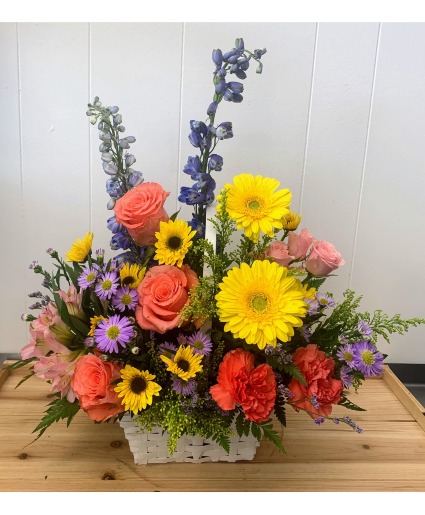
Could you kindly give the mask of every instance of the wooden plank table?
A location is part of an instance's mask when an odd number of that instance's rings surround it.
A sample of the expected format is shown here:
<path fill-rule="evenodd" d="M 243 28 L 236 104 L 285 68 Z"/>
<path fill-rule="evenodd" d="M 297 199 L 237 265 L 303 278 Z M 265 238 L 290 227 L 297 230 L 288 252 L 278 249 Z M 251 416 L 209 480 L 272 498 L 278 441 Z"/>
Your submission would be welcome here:
<path fill-rule="evenodd" d="M 281 432 L 287 454 L 280 454 L 270 442 L 262 441 L 253 462 L 224 463 L 135 465 L 122 430 L 118 424 L 93 424 L 81 410 L 67 429 L 65 420 L 51 426 L 37 442 L 27 446 L 33 439 L 32 431 L 40 420 L 47 403 L 48 385 L 34 376 L 15 390 L 16 385 L 26 371 L 22 369 L 10 372 L 0 369 L 0 491 L 60 491 L 116 491 L 216 491 L 247 492 L 276 491 L 425 491 L 425 433 L 420 425 L 423 409 L 415 400 L 406 408 L 398 398 L 404 399 L 410 395 L 387 367 L 382 379 L 367 379 L 358 394 L 351 394 L 351 401 L 369 410 L 365 412 L 352 412 L 339 407 L 333 411 L 336 416 L 350 415 L 363 429 L 363 433 L 357 434 L 344 424 L 337 425 L 329 421 L 317 427 L 307 415 L 288 410 L 288 427 Z"/>

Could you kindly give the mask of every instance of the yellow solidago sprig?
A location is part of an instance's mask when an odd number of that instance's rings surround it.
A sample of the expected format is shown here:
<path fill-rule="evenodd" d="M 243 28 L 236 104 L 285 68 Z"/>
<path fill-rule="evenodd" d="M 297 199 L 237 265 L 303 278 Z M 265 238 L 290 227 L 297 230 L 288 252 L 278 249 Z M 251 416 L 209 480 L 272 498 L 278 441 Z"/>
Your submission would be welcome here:
<path fill-rule="evenodd" d="M 152 380 L 157 376 L 151 374 L 146 370 L 139 370 L 127 364 L 124 369 L 121 370 L 121 377 L 122 381 L 113 389 L 118 393 L 118 397 L 122 397 L 122 403 L 124 406 L 125 410 L 130 410 L 135 414 L 144 409 L 153 402 L 153 396 L 159 396 L 159 392 L 163 388 Z"/>
<path fill-rule="evenodd" d="M 155 244 L 156 249 L 155 258 L 159 264 L 174 265 L 181 267 L 183 264 L 183 260 L 188 250 L 193 244 L 192 240 L 196 232 L 192 230 L 186 221 L 178 219 L 174 221 L 170 220 L 167 222 L 160 222 L 159 232 L 154 233 L 158 241 Z"/>
<path fill-rule="evenodd" d="M 231 332 L 236 338 L 244 339 L 248 344 L 256 345 L 263 350 L 267 345 L 277 346 L 277 340 L 287 343 L 294 334 L 294 327 L 302 326 L 307 306 L 303 299 L 305 295 L 299 280 L 294 277 L 288 276 L 288 269 L 273 262 L 256 260 L 251 266 L 245 263 L 230 270 L 219 286 L 219 292 L 216 297 L 219 319 L 226 324 L 223 330 Z"/>
<path fill-rule="evenodd" d="M 292 199 L 292 195 L 289 189 L 284 189 L 276 190 L 280 187 L 280 182 L 273 178 L 264 177 L 260 175 L 243 174 L 234 177 L 234 184 L 226 184 L 225 188 L 227 191 L 227 205 L 226 207 L 230 217 L 236 221 L 238 230 L 244 230 L 245 236 L 255 243 L 258 242 L 261 232 L 271 237 L 274 237 L 274 229 L 283 229 L 282 218 L 289 213 L 289 206 Z M 216 209 L 220 210 L 220 203 Z"/>
<path fill-rule="evenodd" d="M 193 349 L 189 346 L 185 347 L 181 345 L 172 359 L 164 355 L 160 355 L 161 360 L 168 365 L 167 371 L 171 372 L 184 381 L 187 381 L 203 370 L 201 363 L 204 355 L 194 353 Z"/>
<path fill-rule="evenodd" d="M 71 248 L 67 254 L 66 252 L 66 262 L 77 262 L 79 263 L 84 262 L 91 251 L 93 238 L 94 234 L 88 231 L 83 238 L 77 238 L 73 243 Z"/>

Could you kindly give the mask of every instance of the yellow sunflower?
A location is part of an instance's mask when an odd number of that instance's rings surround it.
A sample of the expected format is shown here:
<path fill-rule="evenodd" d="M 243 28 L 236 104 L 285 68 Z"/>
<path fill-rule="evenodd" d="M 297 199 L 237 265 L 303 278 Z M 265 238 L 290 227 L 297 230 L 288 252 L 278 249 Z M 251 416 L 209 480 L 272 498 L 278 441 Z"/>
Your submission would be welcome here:
<path fill-rule="evenodd" d="M 133 289 L 137 288 L 143 279 L 146 271 L 146 267 L 143 267 L 136 263 L 132 264 L 126 262 L 119 271 L 121 284 L 123 286 L 127 286 Z"/>
<path fill-rule="evenodd" d="M 153 403 L 153 396 L 159 396 L 159 392 L 163 387 L 152 381 L 156 376 L 151 374 L 147 371 L 141 371 L 127 364 L 124 369 L 121 370 L 121 375 L 122 381 L 113 389 L 118 393 L 118 397 L 123 397 L 122 402 L 126 410 L 130 410 L 135 414 Z"/>
<path fill-rule="evenodd" d="M 197 232 L 192 230 L 188 223 L 182 220 L 169 221 L 167 222 L 160 222 L 160 227 L 159 232 L 154 233 L 158 241 L 155 243 L 156 251 L 155 258 L 159 264 L 174 265 L 181 267 L 183 263 L 183 260 L 188 250 L 192 245 L 192 239 Z"/>
<path fill-rule="evenodd" d="M 283 229 L 287 230 L 288 231 L 293 231 L 297 229 L 300 223 L 302 216 L 297 213 L 293 211 L 288 211 L 290 212 L 285 215 L 284 215 L 282 219 Z"/>
<path fill-rule="evenodd" d="M 88 336 L 94 336 L 94 332 L 99 322 L 103 320 L 108 320 L 106 317 L 102 316 L 95 316 L 90 318 L 90 330 L 88 334 Z"/>
<path fill-rule="evenodd" d="M 249 344 L 257 345 L 260 349 L 264 349 L 267 344 L 276 346 L 278 340 L 286 342 L 295 334 L 293 328 L 302 326 L 307 306 L 303 300 L 304 294 L 299 280 L 294 277 L 288 277 L 286 268 L 267 260 L 263 261 L 256 260 L 251 267 L 245 263 L 230 270 L 219 286 L 220 290 L 216 296 L 219 319 L 225 323 L 224 330 L 232 333 L 237 338 L 243 339 Z"/>
<path fill-rule="evenodd" d="M 230 184 L 224 185 L 227 192 L 227 211 L 230 217 L 236 221 L 238 230 L 244 229 L 246 237 L 257 243 L 261 231 L 273 238 L 274 234 L 274 228 L 278 229 L 282 229 L 282 220 L 283 216 L 289 213 L 289 208 L 292 198 L 292 193 L 287 189 L 283 189 L 276 191 L 280 184 L 276 179 L 249 174 L 240 174 L 234 178 L 234 185 Z M 220 204 L 217 209 L 220 210 Z"/>
<path fill-rule="evenodd" d="M 93 233 L 87 232 L 85 236 L 81 239 L 82 238 L 77 238 L 73 243 L 71 248 L 67 254 L 66 252 L 66 262 L 83 262 L 91 251 L 92 244 L 93 238 Z"/>
<path fill-rule="evenodd" d="M 203 370 L 201 363 L 204 355 L 195 354 L 190 346 L 186 347 L 180 346 L 172 360 L 164 355 L 160 355 L 161 360 L 168 365 L 167 371 L 168 371 L 176 375 L 182 380 L 187 381 L 199 372 Z"/>

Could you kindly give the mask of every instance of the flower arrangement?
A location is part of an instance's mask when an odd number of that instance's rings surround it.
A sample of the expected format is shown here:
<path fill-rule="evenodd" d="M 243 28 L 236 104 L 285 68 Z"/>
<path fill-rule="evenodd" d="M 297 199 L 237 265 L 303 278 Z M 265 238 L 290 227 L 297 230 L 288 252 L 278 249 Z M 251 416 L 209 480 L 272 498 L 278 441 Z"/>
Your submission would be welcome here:
<path fill-rule="evenodd" d="M 97 97 L 88 106 L 87 116 L 99 129 L 101 158 L 109 197 L 107 226 L 112 231 L 111 250 L 122 252 L 108 259 L 102 249 L 93 252 L 93 235 L 90 231 L 74 242 L 63 260 L 54 249 L 47 249 L 56 270 L 48 272 L 35 260 L 29 267 L 42 276 L 48 295 L 36 291 L 29 296 L 37 299 L 30 309 L 41 310 L 39 315 L 24 314 L 23 319 L 29 322 L 30 339 L 13 368 L 28 365 L 31 373 L 48 382 L 53 399 L 35 430 L 39 438 L 53 422 L 66 418 L 68 425 L 80 408 L 95 422 L 115 421 L 128 413 L 143 431 L 158 425 L 169 432 L 168 449 L 172 454 L 181 435 L 199 435 L 212 439 L 229 451 L 229 437 L 235 433 L 268 438 L 282 451 L 283 445 L 273 425 L 273 418 L 285 426 L 287 408 L 304 413 L 318 425 L 328 420 L 362 431 L 351 418 L 331 416 L 334 405 L 362 411 L 346 397 L 349 388 L 358 389 L 366 378 L 382 374 L 384 356 L 377 348 L 378 335 L 386 339 L 394 332 L 402 334 L 425 320 L 359 311 L 361 298 L 348 289 L 339 303 L 322 285 L 345 261 L 333 245 L 312 235 L 305 227 L 297 233 L 302 217 L 291 210 L 291 193 L 274 178 L 246 173 L 239 174 L 215 196 L 216 185 L 212 172 L 222 172 L 223 158 L 214 152 L 219 142 L 233 137 L 232 122 L 214 122 L 220 101 L 242 103 L 243 83 L 229 78 L 244 80 L 253 61 L 262 73 L 262 58 L 267 49 L 246 50 L 242 39 L 237 39 L 233 49 L 225 53 L 218 49 L 212 53 L 214 94 L 204 122 L 191 119 L 189 139 L 198 154 L 189 157 L 183 170 L 195 184 L 182 187 L 178 201 L 193 207 L 192 220 L 184 221 L 177 212 L 170 216 L 163 206 L 169 194 L 160 184 L 145 181 L 142 173 L 132 168 L 137 159 L 127 151 L 136 138 L 122 135 L 125 131 L 118 107 L 104 106 Z M 209 227 L 214 229 L 215 239 L 207 238 Z"/>

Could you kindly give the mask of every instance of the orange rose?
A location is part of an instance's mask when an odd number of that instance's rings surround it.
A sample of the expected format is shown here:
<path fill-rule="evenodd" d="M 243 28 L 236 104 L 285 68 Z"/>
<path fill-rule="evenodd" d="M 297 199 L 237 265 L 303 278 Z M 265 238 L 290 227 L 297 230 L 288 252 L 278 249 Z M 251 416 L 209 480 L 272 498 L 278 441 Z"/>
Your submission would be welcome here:
<path fill-rule="evenodd" d="M 291 402 L 295 404 L 294 408 L 297 412 L 297 407 L 306 409 L 309 412 L 313 412 L 310 416 L 329 416 L 332 411 L 332 405 L 336 404 L 340 401 L 343 388 L 341 381 L 333 378 L 334 368 L 335 364 L 333 358 L 326 358 L 325 353 L 319 350 L 317 345 L 313 344 L 309 344 L 304 348 L 298 348 L 293 355 L 294 364 L 298 367 L 303 374 L 307 383 L 307 387 L 294 378 L 291 381 L 288 387 L 293 394 Z M 318 408 L 314 408 L 310 401 L 314 396 L 317 400 L 318 404 Z"/>
<path fill-rule="evenodd" d="M 104 361 L 94 354 L 88 354 L 78 359 L 76 363 L 73 377 L 71 383 L 72 388 L 77 396 L 81 407 L 92 420 L 99 422 L 104 421 L 124 411 L 121 401 L 110 382 L 120 378 L 120 367 L 116 364 Z"/>
<path fill-rule="evenodd" d="M 126 227 L 133 240 L 140 245 L 153 245 L 156 241 L 155 232 L 159 232 L 160 221 L 168 222 L 169 218 L 163 206 L 165 201 L 169 194 L 159 184 L 152 182 L 143 183 L 128 191 L 124 196 L 117 200 L 114 209 L 117 221 Z"/>
<path fill-rule="evenodd" d="M 194 271 L 187 265 L 183 265 L 181 269 L 170 265 L 153 266 L 146 274 L 143 280 L 137 289 L 139 296 L 139 303 L 136 309 L 135 313 L 137 321 L 141 328 L 156 331 L 163 334 L 165 332 L 178 326 L 179 322 L 179 311 L 185 306 L 188 301 L 188 291 L 198 284 L 198 279 Z"/>
<path fill-rule="evenodd" d="M 219 371 L 217 379 L 218 384 L 211 387 L 210 392 L 213 398 L 223 410 L 234 410 L 237 404 L 242 406 L 246 419 L 259 423 L 268 420 L 275 403 L 276 393 L 276 381 L 272 368 L 267 364 L 262 364 L 254 368 L 254 358 L 251 353 L 239 348 L 227 353 L 219 367 Z"/>

